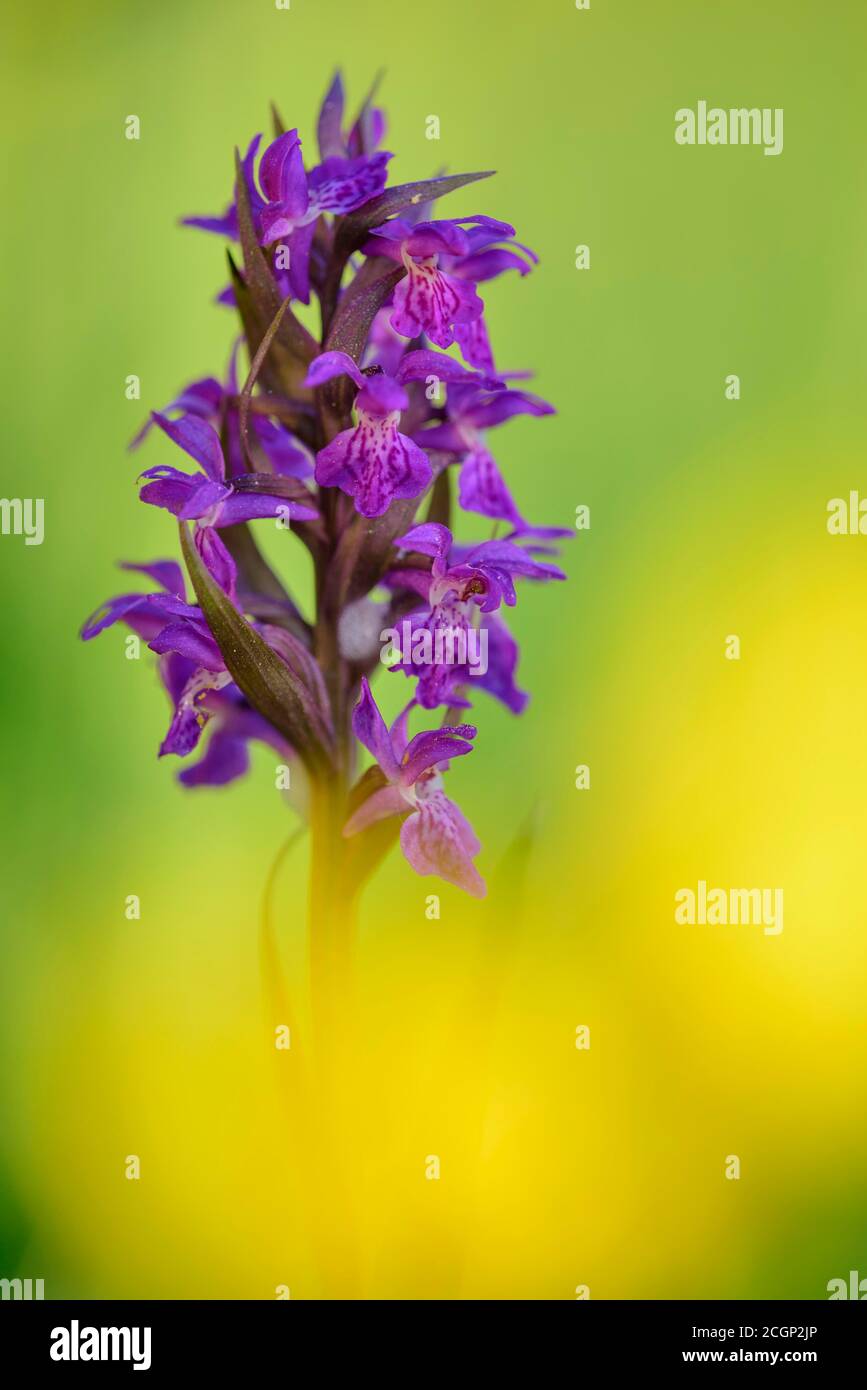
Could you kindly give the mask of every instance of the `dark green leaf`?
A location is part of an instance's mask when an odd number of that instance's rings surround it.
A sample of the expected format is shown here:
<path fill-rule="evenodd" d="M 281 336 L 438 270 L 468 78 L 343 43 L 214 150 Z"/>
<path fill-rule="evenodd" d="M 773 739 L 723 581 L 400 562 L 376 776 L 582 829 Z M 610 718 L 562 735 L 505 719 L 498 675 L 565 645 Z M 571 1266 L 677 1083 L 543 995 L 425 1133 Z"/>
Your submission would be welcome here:
<path fill-rule="evenodd" d="M 288 593 L 259 550 L 248 523 L 240 523 L 220 530 L 221 538 L 235 561 L 238 571 L 239 586 L 247 592 L 267 597 L 280 604 L 287 604 L 297 613 Z"/>
<path fill-rule="evenodd" d="M 258 619 L 283 626 L 307 643 L 311 641 L 311 629 L 279 578 L 261 554 L 248 522 L 220 529 L 221 538 L 235 561 L 238 572 L 238 590 L 243 602 L 244 611 L 251 613 Z M 294 529 L 306 543 L 310 543 L 308 532 L 312 532 L 319 523 L 296 523 Z"/>
<path fill-rule="evenodd" d="M 311 696 L 299 680 L 238 611 L 224 592 L 216 583 L 199 555 L 186 523 L 180 521 L 179 526 L 183 555 L 197 599 L 232 678 L 249 701 L 295 749 L 308 767 L 317 773 L 330 764 L 330 748 L 312 722 L 310 712 Z"/>
<path fill-rule="evenodd" d="M 373 258 L 366 261 L 344 293 L 327 338 L 324 351 L 345 351 L 358 363 L 365 347 L 374 318 L 395 286 L 406 273 L 404 267 L 395 267 L 381 258 Z"/>
<path fill-rule="evenodd" d="M 348 255 L 359 246 L 369 231 L 407 207 L 429 202 L 467 185 L 491 176 L 495 172 L 491 170 L 464 174 L 448 175 L 423 181 L 392 187 L 360 207 L 357 211 L 346 216 L 341 224 L 337 239 L 338 247 Z"/>
<path fill-rule="evenodd" d="M 262 633 L 267 643 L 285 663 L 289 669 L 298 679 L 298 693 L 315 734 L 324 746 L 330 746 L 333 740 L 331 719 L 326 688 L 320 669 L 315 658 L 306 643 L 298 638 L 286 628 L 263 624 Z"/>

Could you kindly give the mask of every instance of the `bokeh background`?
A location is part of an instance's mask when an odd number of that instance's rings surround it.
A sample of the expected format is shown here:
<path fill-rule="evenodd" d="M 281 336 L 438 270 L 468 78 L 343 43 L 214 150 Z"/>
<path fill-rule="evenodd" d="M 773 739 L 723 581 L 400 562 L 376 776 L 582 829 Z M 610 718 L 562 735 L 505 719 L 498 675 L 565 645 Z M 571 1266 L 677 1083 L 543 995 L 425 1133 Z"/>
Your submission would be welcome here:
<path fill-rule="evenodd" d="M 864 7 L 853 0 L 735 0 L 724 6 L 662 0 L 441 3 L 419 11 L 386 4 L 205 0 L 140 7 L 87 1 L 19 9 L 11 19 L 0 87 L 10 154 L 4 178 L 3 494 L 45 498 L 45 544 L 2 537 L 2 1067 L 0 1276 L 44 1277 L 47 1297 L 270 1297 L 284 1283 L 295 1297 L 573 1298 L 580 1284 L 595 1298 L 825 1298 L 828 1279 L 867 1268 L 864 799 L 867 770 L 867 539 L 827 535 L 827 500 L 865 488 Z M 485 295 L 501 367 L 531 367 L 559 416 L 504 426 L 495 443 L 520 505 L 537 521 L 570 525 L 578 504 L 591 506 L 591 527 L 568 547 L 569 585 L 524 591 L 514 619 L 533 702 L 522 721 L 480 704 L 478 749 L 452 773 L 452 790 L 482 837 L 491 901 L 479 905 L 389 859 L 367 891 L 359 934 L 357 1052 L 342 1078 L 345 1191 L 333 1205 L 291 1098 L 306 1028 L 305 843 L 291 850 L 275 879 L 272 917 L 296 1024 L 292 1052 L 276 1054 L 260 959 L 261 899 L 273 860 L 295 824 L 265 752 L 241 786 L 185 793 L 155 753 L 169 714 L 149 660 L 127 661 L 120 627 L 85 648 L 76 639 L 81 620 L 120 585 L 114 562 L 173 553 L 169 517 L 137 505 L 128 437 L 188 379 L 224 368 L 234 321 L 211 301 L 225 279 L 222 243 L 174 225 L 180 213 L 221 211 L 230 196 L 232 148 L 266 125 L 271 99 L 312 145 L 316 106 L 338 62 L 356 102 L 381 67 L 394 180 L 491 167 L 497 177 L 441 205 L 443 214 L 488 213 L 511 220 L 542 262 L 526 280 L 503 277 Z M 783 886 L 785 931 L 676 926 L 672 895 L 700 878 L 726 886 Z M 785 108 L 785 152 L 675 145 L 673 111 L 697 103 Z M 321 1249 L 351 1230 L 353 1279 L 335 1280 Z M 309 578 L 286 536 L 276 554 L 304 597 Z M 426 920 L 425 897 L 441 891 L 442 919 Z M 124 398 L 127 374 L 141 375 L 142 402 Z M 591 789 L 574 789 L 575 764 L 591 765 Z M 124 139 L 126 115 L 141 117 L 141 141 Z M 576 244 L 591 246 L 590 270 L 574 269 Z M 741 400 L 724 399 L 727 374 L 741 376 Z M 124 900 L 140 894 L 141 921 L 126 921 Z M 724 659 L 727 635 L 741 637 L 741 661 Z M 125 1179 L 126 1155 L 140 1155 L 142 1179 Z M 427 115 L 440 116 L 441 141 L 424 138 Z M 440 1181 L 424 1178 L 430 1154 L 441 1158 Z M 590 1050 L 575 1049 L 577 1026 L 590 1027 Z M 741 1158 L 740 1181 L 724 1178 L 731 1154 Z M 147 463 L 170 456 L 154 439 Z"/>

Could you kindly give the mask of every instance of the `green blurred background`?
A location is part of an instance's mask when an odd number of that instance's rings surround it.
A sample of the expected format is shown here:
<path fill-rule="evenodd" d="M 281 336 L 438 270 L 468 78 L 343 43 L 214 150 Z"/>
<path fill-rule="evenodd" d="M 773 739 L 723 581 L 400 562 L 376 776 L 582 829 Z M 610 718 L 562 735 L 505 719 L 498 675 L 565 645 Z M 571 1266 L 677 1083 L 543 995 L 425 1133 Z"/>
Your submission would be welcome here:
<path fill-rule="evenodd" d="M 485 212 L 511 220 L 542 260 L 534 276 L 498 280 L 484 294 L 500 367 L 531 367 L 557 418 L 509 423 L 494 441 L 520 506 L 536 521 L 570 525 L 578 503 L 591 506 L 591 527 L 568 547 L 569 586 L 525 591 L 514 618 L 533 704 L 522 721 L 480 703 L 478 746 L 450 787 L 484 841 L 480 869 L 493 880 L 504 858 L 509 891 L 481 906 L 442 886 L 442 920 L 425 919 L 425 896 L 438 888 L 393 856 L 367 891 L 357 954 L 362 996 L 350 1147 L 361 1293 L 370 1297 L 572 1298 L 586 1284 L 593 1298 L 824 1298 L 828 1279 L 867 1269 L 864 788 L 867 771 L 867 539 L 827 535 L 826 502 L 863 485 L 865 336 L 863 6 L 850 0 L 591 2 L 389 4 L 207 0 L 140 7 L 86 1 L 17 11 L 3 61 L 2 101 L 11 153 L 5 176 L 4 495 L 45 498 L 45 544 L 2 536 L 3 859 L 0 1276 L 44 1277 L 47 1297 L 272 1297 L 279 1283 L 303 1299 L 328 1293 L 308 1215 L 328 1204 L 303 1176 L 303 1136 L 280 1095 L 297 1050 L 275 1061 L 261 989 L 258 936 L 263 883 L 293 821 L 265 752 L 243 785 L 185 793 L 155 752 L 169 716 L 149 660 L 127 661 L 120 627 L 82 647 L 80 621 L 120 583 L 113 562 L 173 553 L 172 520 L 138 504 L 127 440 L 184 382 L 224 368 L 234 320 L 210 301 L 225 279 L 222 243 L 174 225 L 181 213 L 221 211 L 230 197 L 232 148 L 266 125 L 272 98 L 312 148 L 317 103 L 338 62 L 356 104 L 381 66 L 394 181 L 492 167 L 497 177 L 441 204 L 443 216 Z M 720 885 L 785 887 L 785 932 L 676 926 L 672 895 L 701 878 Z M 785 108 L 785 152 L 675 145 L 674 111 L 697 103 Z M 287 861 L 274 892 L 283 968 L 305 1030 L 304 846 Z M 286 536 L 286 566 L 304 594 L 307 577 Z M 575 764 L 591 765 L 591 790 L 574 790 Z M 142 401 L 124 399 L 127 374 L 141 376 Z M 724 660 L 726 635 L 740 635 L 741 661 Z M 141 1181 L 125 1180 L 124 1158 L 141 1156 Z M 741 376 L 741 400 L 724 399 L 727 374 Z M 141 117 L 141 141 L 123 138 L 127 115 Z M 590 270 L 575 270 L 576 244 L 591 246 Z M 443 1176 L 425 1181 L 425 1156 L 436 1153 Z M 141 895 L 141 921 L 123 916 L 131 893 Z M 576 1026 L 590 1026 L 590 1051 L 574 1048 Z M 429 114 L 441 118 L 440 142 L 424 138 Z M 724 1179 L 729 1154 L 741 1158 L 741 1180 Z M 146 463 L 170 457 L 154 439 Z"/>

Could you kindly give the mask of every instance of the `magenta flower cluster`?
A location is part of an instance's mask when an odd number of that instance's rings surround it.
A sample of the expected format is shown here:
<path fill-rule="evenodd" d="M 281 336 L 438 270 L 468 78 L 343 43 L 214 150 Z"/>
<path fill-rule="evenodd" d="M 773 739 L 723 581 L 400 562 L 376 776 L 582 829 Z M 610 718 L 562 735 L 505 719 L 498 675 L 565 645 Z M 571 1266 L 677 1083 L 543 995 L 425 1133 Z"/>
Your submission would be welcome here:
<path fill-rule="evenodd" d="M 520 714 L 528 698 L 514 681 L 519 652 L 502 614 L 516 603 L 518 582 L 563 579 L 550 557 L 553 542 L 569 532 L 533 524 L 520 511 L 493 455 L 488 435 L 515 415 L 551 415 L 553 407 L 514 383 L 528 374 L 497 371 L 480 286 L 505 272 L 529 273 L 538 258 L 516 240 L 514 227 L 487 216 L 433 217 L 435 201 L 487 175 L 447 175 L 414 184 L 389 186 L 384 116 L 369 98 L 347 131 L 339 73 L 327 93 L 318 120 L 319 161 L 307 166 L 297 129 L 285 129 L 275 112 L 275 137 L 262 153 L 259 134 L 237 160 L 233 201 L 222 216 L 183 219 L 228 241 L 231 282 L 218 298 L 238 313 L 241 331 L 224 377 L 198 379 L 149 419 L 132 443 L 136 450 L 156 426 L 177 449 L 177 462 L 141 472 L 141 500 L 176 517 L 186 572 L 173 559 L 123 567 L 146 576 L 152 588 L 112 598 L 84 624 L 85 640 L 122 621 L 154 651 L 173 712 L 159 752 L 190 758 L 209 729 L 203 753 L 179 772 L 185 786 L 223 785 L 248 770 L 250 743 L 258 739 L 335 794 L 342 837 L 371 848 L 358 862 L 377 863 L 385 824 L 418 874 L 435 874 L 479 897 L 486 891 L 474 861 L 481 846 L 443 784 L 451 762 L 473 751 L 476 727 L 462 721 L 478 688 Z M 309 550 L 315 578 L 315 612 L 306 616 L 261 550 L 255 527 L 269 520 Z M 391 728 L 384 722 L 369 685 L 381 662 L 383 632 L 396 630 L 407 637 L 391 668 L 411 682 L 411 698 Z M 469 544 L 453 539 L 454 517 L 463 512 L 489 535 Z M 440 710 L 439 725 L 410 734 L 410 718 Z M 358 778 L 358 744 L 371 753 L 374 765 Z M 237 362 L 242 344 L 251 365 L 242 383 Z M 311 301 L 318 307 L 318 336 L 308 329 Z M 484 639 L 485 662 L 467 660 Z"/>

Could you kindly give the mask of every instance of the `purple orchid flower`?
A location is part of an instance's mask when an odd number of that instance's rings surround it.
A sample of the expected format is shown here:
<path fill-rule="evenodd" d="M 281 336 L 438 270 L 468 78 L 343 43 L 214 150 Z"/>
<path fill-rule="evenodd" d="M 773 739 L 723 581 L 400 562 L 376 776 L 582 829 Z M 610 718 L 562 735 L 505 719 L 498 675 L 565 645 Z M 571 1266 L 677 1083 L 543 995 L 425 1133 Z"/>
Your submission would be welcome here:
<path fill-rule="evenodd" d="M 241 163 L 257 234 L 263 247 L 281 240 L 288 249 L 286 284 L 291 295 L 306 304 L 310 296 L 310 256 L 316 223 L 322 213 L 343 214 L 353 211 L 383 191 L 387 178 L 387 164 L 393 155 L 384 151 L 349 159 L 333 154 L 307 173 L 304 166 L 299 134 L 295 128 L 277 137 L 262 154 L 257 184 L 254 168 L 262 135 L 254 136 Z M 182 223 L 236 240 L 239 234 L 236 200 L 221 217 L 188 217 Z"/>
<path fill-rule="evenodd" d="M 438 199 L 481 176 L 456 173 L 385 189 L 390 154 L 382 148 L 386 123 L 371 91 L 354 122 L 348 119 L 342 77 L 334 75 L 317 121 L 318 163 L 307 169 L 297 128 L 251 140 L 237 170 L 233 201 L 221 216 L 188 218 L 186 223 L 243 243 L 244 265 L 220 300 L 235 305 L 250 365 L 249 389 L 239 393 L 236 345 L 226 374 L 196 379 L 139 430 L 133 449 L 157 426 L 193 461 L 148 468 L 141 477 L 141 499 L 178 517 L 185 568 L 203 605 L 190 600 L 180 566 L 168 561 L 128 567 L 148 576 L 153 591 L 114 596 L 83 627 L 85 640 L 121 622 L 156 654 L 173 713 L 159 752 L 185 758 L 180 780 L 190 786 L 226 784 L 246 771 L 253 740 L 301 763 L 312 844 L 311 940 L 328 933 L 335 910 L 348 913 L 390 837 L 375 830 L 385 816 L 417 873 L 439 875 L 478 897 L 486 891 L 473 862 L 480 844 L 459 810 L 445 795 L 443 780 L 451 759 L 471 751 L 476 728 L 458 723 L 480 689 L 519 714 L 529 697 L 517 684 L 518 646 L 505 624 L 519 581 L 563 579 L 552 542 L 572 531 L 531 525 L 520 510 L 489 445 L 489 431 L 517 414 L 540 417 L 553 408 L 518 385 L 520 373 L 498 374 L 482 297 L 484 283 L 512 269 L 525 276 L 537 260 L 508 224 L 486 216 L 439 218 Z M 304 548 L 310 569 L 309 603 L 296 602 L 293 579 L 247 523 L 263 517 L 294 521 L 292 544 Z M 413 678 L 413 699 L 389 731 L 366 684 L 389 635 L 393 669 Z M 476 545 L 456 544 L 445 524 L 457 504 L 505 535 Z M 410 711 L 445 706 L 445 726 L 408 737 Z M 318 318 L 285 310 L 286 299 L 307 302 L 316 294 Z M 366 746 L 379 766 L 357 782 L 357 758 Z M 447 469 L 460 470 L 453 499 Z"/>
<path fill-rule="evenodd" d="M 174 708 L 171 721 L 158 755 L 175 754 L 184 758 L 196 748 L 204 728 L 213 719 L 214 727 L 203 759 L 180 772 L 179 779 L 187 786 L 222 785 L 245 773 L 249 764 L 248 742 L 256 740 L 267 744 L 288 760 L 294 751 L 246 701 L 232 680 L 200 608 L 187 602 L 181 566 L 169 560 L 149 564 L 124 564 L 120 568 L 145 574 L 160 586 L 156 592 L 123 594 L 108 601 L 86 621 L 80 635 L 88 641 L 119 621 L 139 635 L 160 658 L 160 673 Z"/>
<path fill-rule="evenodd" d="M 403 264 L 408 274 L 396 285 L 391 323 L 396 332 L 410 339 L 423 333 L 441 349 L 450 346 L 460 332 L 482 317 L 484 305 L 475 288 L 479 281 L 491 278 L 512 267 L 525 274 L 533 267 L 517 251 L 498 245 L 506 241 L 514 245 L 514 227 L 481 214 L 466 218 L 413 223 L 400 217 L 375 228 L 364 249 Z M 475 340 L 471 333 L 462 332 L 463 345 L 472 351 Z M 489 370 L 489 347 L 484 362 L 470 362 Z M 533 263 L 536 259 L 532 252 L 519 247 Z"/>
<path fill-rule="evenodd" d="M 281 240 L 288 244 L 290 285 L 295 296 L 305 303 L 309 302 L 309 256 L 316 222 L 322 213 L 345 214 L 354 210 L 382 192 L 387 178 L 387 164 L 392 156 L 387 151 L 351 159 L 335 155 L 327 158 L 306 175 L 297 130 L 290 130 L 277 138 L 263 154 L 259 170 L 259 181 L 263 195 L 258 204 L 259 235 L 263 246 Z"/>
<path fill-rule="evenodd" d="M 383 515 L 394 499 L 418 497 L 433 479 L 429 457 L 417 443 L 399 432 L 400 415 L 410 405 L 405 383 L 433 377 L 446 382 L 483 380 L 453 359 L 432 351 L 421 350 L 405 354 L 393 378 L 378 370 L 367 375 L 346 352 L 325 352 L 311 362 L 305 384 L 315 388 L 338 376 L 347 374 L 360 389 L 355 401 L 357 425 L 340 433 L 316 456 L 315 479 L 320 486 L 336 486 L 354 498 L 358 513 L 370 519 Z"/>
<path fill-rule="evenodd" d="M 191 383 L 159 413 L 163 416 L 177 413 L 194 415 L 210 424 L 223 439 L 227 473 L 230 478 L 239 477 L 247 471 L 241 439 L 237 361 L 238 343 L 231 352 L 225 383 L 221 384 L 215 377 L 207 377 Z M 253 441 L 260 449 L 273 472 L 289 477 L 308 479 L 313 475 L 313 462 L 308 452 L 296 439 L 267 416 L 251 410 L 247 427 Z M 130 450 L 135 450 L 142 444 L 156 423 L 152 413 L 129 444 Z"/>
<path fill-rule="evenodd" d="M 289 762 L 295 752 L 262 716 L 248 704 L 236 685 L 230 683 L 218 688 L 206 689 L 201 693 L 195 715 L 198 728 L 197 742 L 205 726 L 211 724 L 211 729 L 203 755 L 195 762 L 182 768 L 177 779 L 186 787 L 223 786 L 244 776 L 250 769 L 250 744 L 258 742 L 271 748 L 282 761 Z M 161 676 L 171 699 L 179 710 L 192 688 L 195 668 L 189 661 L 173 652 L 161 659 Z M 178 747 L 170 747 L 168 734 L 160 750 L 161 756 L 168 752 L 181 752 Z"/>
<path fill-rule="evenodd" d="M 399 659 L 387 669 L 417 679 L 416 700 L 423 709 L 445 705 L 452 709 L 470 709 L 473 703 L 467 696 L 481 688 L 516 715 L 523 713 L 529 701 L 529 694 L 517 686 L 515 678 L 519 659 L 518 644 L 497 612 L 479 613 L 473 625 L 448 624 L 432 619 L 431 611 L 426 607 L 408 614 L 393 630 L 393 654 Z"/>
<path fill-rule="evenodd" d="M 479 614 L 481 622 L 503 604 L 513 607 L 516 602 L 515 578 L 543 581 L 566 578 L 556 566 L 535 560 L 513 540 L 491 540 L 472 547 L 455 547 L 450 531 L 439 523 L 422 523 L 395 541 L 397 547 L 432 557 L 431 570 L 397 567 L 382 582 L 391 589 L 407 589 L 424 599 L 427 613 L 416 620 L 409 652 L 402 648 L 400 668 L 417 675 L 416 700 L 427 709 L 449 702 L 467 660 L 454 661 L 454 653 L 472 652 L 476 644 L 469 634 Z M 499 630 L 494 630 L 493 664 L 488 688 L 518 713 L 523 708 L 522 693 L 513 689 L 512 678 L 517 661 L 517 652 Z M 430 641 L 423 647 L 418 639 L 419 630 L 427 630 Z M 489 666 L 491 628 L 486 628 Z"/>
<path fill-rule="evenodd" d="M 485 431 L 517 415 L 528 414 L 537 417 L 556 413 L 553 406 L 531 393 L 505 387 L 491 391 L 469 384 L 459 384 L 450 391 L 446 409 L 447 421 L 419 431 L 414 438 L 425 447 L 453 452 L 462 458 L 459 483 L 459 501 L 464 510 L 507 523 L 514 537 L 535 537 L 543 539 L 564 539 L 572 535 L 570 529 L 532 526 L 521 514 L 485 441 Z"/>
<path fill-rule="evenodd" d="M 293 751 L 262 715 L 252 709 L 234 684 L 221 652 L 200 609 L 191 607 L 191 611 L 183 613 L 163 627 L 148 643 L 150 649 L 163 658 L 179 657 L 187 663 L 185 683 L 177 690 L 175 715 L 160 749 L 160 756 L 170 752 L 184 756 L 196 746 L 203 729 L 214 712 L 220 716 L 224 733 L 227 720 L 230 737 L 243 737 L 245 730 L 253 730 L 253 736 L 288 754 Z M 297 677 L 299 668 L 299 649 L 282 629 L 258 622 L 252 625 L 271 649 Z M 323 714 L 324 727 L 330 731 L 324 682 L 317 666 L 309 654 L 301 652 L 300 666 Z M 256 715 L 258 723 L 247 718 L 248 711 Z"/>
<path fill-rule="evenodd" d="M 410 703 L 389 730 L 372 696 L 367 679 L 362 680 L 361 697 L 353 712 L 352 725 L 355 735 L 374 757 L 387 783 L 372 794 L 347 821 L 343 835 L 350 836 L 381 820 L 394 815 L 406 815 L 400 830 L 401 849 L 410 864 L 420 876 L 435 874 L 476 897 L 484 897 L 486 888 L 472 860 L 482 847 L 465 817 L 442 790 L 442 776 L 451 758 L 471 753 L 476 730 L 472 725 L 446 726 L 408 737 L 408 716 L 414 704 Z"/>
<path fill-rule="evenodd" d="M 192 476 L 167 465 L 158 465 L 142 472 L 141 477 L 149 480 L 139 493 L 142 501 L 168 510 L 180 520 L 196 520 L 195 542 L 205 562 L 221 587 L 235 600 L 236 568 L 231 556 L 217 534 L 217 528 L 268 517 L 282 517 L 288 520 L 315 520 L 318 514 L 313 507 L 268 490 L 268 475 L 248 475 L 229 481 L 226 476 L 226 464 L 219 438 L 212 426 L 198 416 L 188 414 L 174 421 L 154 411 L 152 419 L 173 441 L 200 465 L 202 474 Z M 261 490 L 246 490 L 246 486 L 265 477 Z"/>

